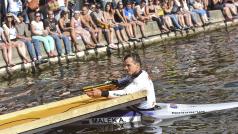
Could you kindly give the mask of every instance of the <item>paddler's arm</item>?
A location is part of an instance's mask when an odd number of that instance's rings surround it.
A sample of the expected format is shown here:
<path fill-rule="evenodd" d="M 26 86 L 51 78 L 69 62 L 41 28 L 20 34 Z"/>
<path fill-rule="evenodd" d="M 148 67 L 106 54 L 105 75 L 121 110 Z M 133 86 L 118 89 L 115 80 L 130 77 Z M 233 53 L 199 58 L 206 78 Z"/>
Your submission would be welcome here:
<path fill-rule="evenodd" d="M 109 95 L 109 91 L 105 90 L 107 91 L 101 91 L 101 90 L 97 88 L 94 88 L 91 90 L 86 91 L 86 94 L 90 97 L 106 97 L 113 98 L 117 96 L 111 95 Z M 132 81 L 133 80 L 131 76 L 126 76 L 122 78 L 117 80 L 112 80 L 112 84 L 113 84 L 120 88 L 120 87 L 124 87 L 130 84 Z M 117 97 L 120 96 L 126 95 L 127 94 L 123 91 L 115 90 L 116 92 L 120 92 L 118 96 Z"/>
<path fill-rule="evenodd" d="M 112 80 L 112 83 L 118 86 L 119 87 L 123 87 L 129 84 L 129 82 L 130 84 L 133 79 L 132 80 L 131 76 L 126 76 L 122 78 L 117 80 Z"/>
<path fill-rule="evenodd" d="M 85 93 L 88 95 L 88 96 L 93 98 L 102 97 L 114 98 L 122 96 L 136 92 L 138 92 L 138 91 L 143 89 L 143 90 L 146 88 L 143 88 L 143 84 L 142 83 L 144 82 L 142 82 L 139 84 L 131 83 L 123 89 L 121 90 L 106 91 L 102 91 L 99 89 L 95 88 L 92 90 Z"/>

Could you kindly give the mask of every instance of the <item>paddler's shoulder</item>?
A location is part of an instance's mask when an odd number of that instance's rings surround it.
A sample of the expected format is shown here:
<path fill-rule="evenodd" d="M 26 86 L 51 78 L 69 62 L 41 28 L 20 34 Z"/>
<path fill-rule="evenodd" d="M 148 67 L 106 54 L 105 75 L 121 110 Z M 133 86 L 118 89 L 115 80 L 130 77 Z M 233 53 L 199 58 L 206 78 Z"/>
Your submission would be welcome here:
<path fill-rule="evenodd" d="M 148 73 L 144 70 L 142 70 L 142 72 L 140 76 L 144 78 L 148 78 L 150 81 L 151 79 Z"/>

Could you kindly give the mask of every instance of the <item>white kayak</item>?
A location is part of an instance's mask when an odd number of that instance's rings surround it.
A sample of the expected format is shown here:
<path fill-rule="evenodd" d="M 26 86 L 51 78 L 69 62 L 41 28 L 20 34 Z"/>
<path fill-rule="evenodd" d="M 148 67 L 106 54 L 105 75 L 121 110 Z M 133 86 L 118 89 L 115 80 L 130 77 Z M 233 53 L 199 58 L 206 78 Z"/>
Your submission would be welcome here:
<path fill-rule="evenodd" d="M 203 113 L 222 110 L 234 108 L 238 107 L 238 102 L 227 102 L 227 103 L 207 104 L 184 104 L 164 103 L 157 103 L 155 109 L 151 111 L 142 111 L 125 109 L 123 110 L 118 110 L 107 113 L 93 117 L 77 122 L 78 123 L 82 125 L 87 125 L 114 124 L 118 124 L 134 122 L 141 122 L 143 118 L 144 119 L 150 119 L 150 117 L 154 120 L 160 121 L 162 120 L 175 118 Z"/>

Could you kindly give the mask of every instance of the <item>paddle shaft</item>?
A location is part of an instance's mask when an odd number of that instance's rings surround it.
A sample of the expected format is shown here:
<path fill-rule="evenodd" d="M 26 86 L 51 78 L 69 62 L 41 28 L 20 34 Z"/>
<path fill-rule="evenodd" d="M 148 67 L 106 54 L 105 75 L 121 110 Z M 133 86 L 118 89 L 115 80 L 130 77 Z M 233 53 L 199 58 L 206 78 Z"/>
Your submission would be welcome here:
<path fill-rule="evenodd" d="M 80 91 L 87 92 L 92 90 L 96 88 L 102 90 L 100 91 L 112 90 L 117 88 L 117 86 L 111 82 L 110 81 L 108 82 L 109 81 L 99 84 L 95 85 L 85 86 L 82 88 L 74 89 L 70 90 L 71 93 Z"/>

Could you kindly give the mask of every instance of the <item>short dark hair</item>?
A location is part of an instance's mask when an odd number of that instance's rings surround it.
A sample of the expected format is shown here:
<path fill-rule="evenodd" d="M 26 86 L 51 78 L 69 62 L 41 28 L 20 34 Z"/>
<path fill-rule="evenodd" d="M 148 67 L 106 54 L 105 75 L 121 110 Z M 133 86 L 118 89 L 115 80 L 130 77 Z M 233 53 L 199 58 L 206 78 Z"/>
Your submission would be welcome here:
<path fill-rule="evenodd" d="M 61 19 L 64 15 L 68 14 L 68 11 L 63 10 L 60 14 Z"/>
<path fill-rule="evenodd" d="M 124 58 L 123 60 L 125 61 L 126 60 L 129 58 L 132 58 L 134 62 L 139 64 L 141 66 L 142 65 L 140 57 L 137 53 L 129 53 L 131 54 L 127 54 Z"/>
<path fill-rule="evenodd" d="M 16 16 L 19 17 L 24 17 L 24 13 L 22 12 L 21 12 Z"/>

